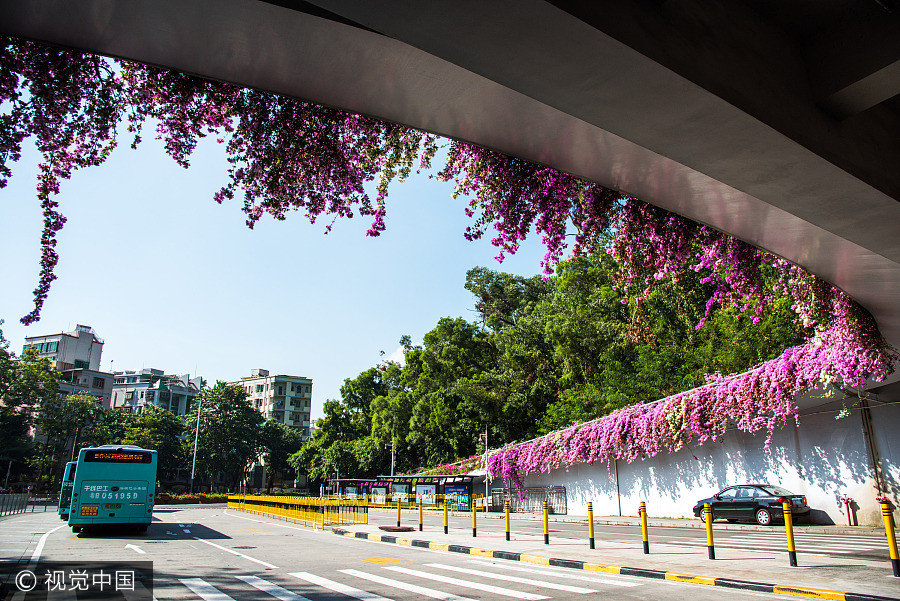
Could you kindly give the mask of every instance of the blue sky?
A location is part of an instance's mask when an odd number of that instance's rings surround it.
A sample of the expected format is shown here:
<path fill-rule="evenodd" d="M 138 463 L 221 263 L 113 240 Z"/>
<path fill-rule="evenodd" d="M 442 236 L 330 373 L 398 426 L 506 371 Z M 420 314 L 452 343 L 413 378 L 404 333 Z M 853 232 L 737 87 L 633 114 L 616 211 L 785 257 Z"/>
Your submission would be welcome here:
<path fill-rule="evenodd" d="M 235 380 L 257 367 L 314 379 L 313 417 L 320 416 L 324 400 L 338 397 L 342 381 L 381 361 L 380 350 L 388 356 L 398 352 L 400 336 L 408 333 L 416 343 L 444 316 L 474 319 L 473 298 L 464 288 L 466 270 L 479 265 L 528 276 L 538 274 L 544 251 L 538 236 L 532 235 L 519 252 L 499 265 L 489 239 L 469 243 L 462 235 L 471 220 L 464 215 L 465 200 L 451 198 L 452 186 L 418 174 L 392 188 L 388 203 L 387 230 L 378 238 L 365 237 L 368 219 L 339 220 L 328 235 L 323 234 L 326 219 L 312 225 L 298 212 L 281 223 L 265 217 L 251 232 L 245 225 L 239 201 L 219 206 L 211 198 L 226 179 L 227 165 L 222 147 L 209 139 L 199 146 L 187 171 L 177 166 L 164 152 L 160 143 L 147 138 L 137 150 L 131 150 L 126 135 L 104 165 L 76 172 L 72 180 L 63 183 L 58 201 L 68 221 L 59 238 L 57 277 L 38 323 L 24 328 L 18 319 L 31 310 L 31 292 L 37 284 L 41 215 L 34 191 L 37 153 L 30 147 L 16 165 L 8 187 L 0 191 L 0 244 L 5 258 L 0 276 L 0 326 L 13 351 L 19 353 L 26 336 L 68 331 L 78 324 L 91 325 L 105 342 L 101 368 L 117 370 L 155 367 L 170 373 L 198 374 L 209 380 Z"/>

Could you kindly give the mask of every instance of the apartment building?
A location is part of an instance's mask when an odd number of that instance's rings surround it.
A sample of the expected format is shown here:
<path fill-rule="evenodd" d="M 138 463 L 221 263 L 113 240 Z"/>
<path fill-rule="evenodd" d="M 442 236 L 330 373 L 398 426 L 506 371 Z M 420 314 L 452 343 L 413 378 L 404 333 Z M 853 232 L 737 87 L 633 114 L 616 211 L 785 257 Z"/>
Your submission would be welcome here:
<path fill-rule="evenodd" d="M 266 419 L 273 419 L 289 427 L 299 430 L 304 440 L 309 440 L 312 387 L 312 379 L 300 376 L 284 375 L 270 375 L 267 369 L 253 369 L 250 376 L 242 377 L 240 381 L 230 383 L 244 387 L 252 405 L 260 411 Z"/>
<path fill-rule="evenodd" d="M 34 346 L 39 356 L 50 360 L 51 368 L 60 373 L 59 389 L 62 394 L 87 394 L 99 398 L 104 409 L 110 409 L 114 374 L 100 371 L 103 341 L 90 326 L 78 324 L 73 331 L 46 335 L 26 337 L 23 349 Z"/>
<path fill-rule="evenodd" d="M 111 407 L 116 408 L 124 408 L 134 413 L 140 413 L 147 405 L 155 405 L 166 409 L 177 415 L 183 415 L 191 411 L 194 397 L 200 392 L 202 385 L 202 378 L 198 376 L 192 379 L 189 374 L 179 375 L 166 374 L 163 370 L 152 368 L 146 368 L 139 370 L 114 371 L 115 380 L 112 387 Z"/>

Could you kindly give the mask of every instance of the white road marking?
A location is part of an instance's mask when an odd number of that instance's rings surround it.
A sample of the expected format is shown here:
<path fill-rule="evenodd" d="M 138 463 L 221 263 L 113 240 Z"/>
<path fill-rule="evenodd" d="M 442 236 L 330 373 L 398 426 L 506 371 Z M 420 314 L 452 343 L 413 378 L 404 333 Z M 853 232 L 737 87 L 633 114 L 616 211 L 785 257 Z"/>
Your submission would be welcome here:
<path fill-rule="evenodd" d="M 475 601 L 468 598 L 459 596 L 428 588 L 399 581 L 352 569 L 338 570 L 343 573 L 402 590 L 405 590 L 423 596 L 444 601 Z"/>
<path fill-rule="evenodd" d="M 860 551 L 864 550 L 881 548 L 883 546 L 870 541 L 865 545 L 857 543 L 849 542 L 838 539 L 812 539 L 805 537 L 795 537 L 795 544 L 806 546 L 817 549 L 843 549 Z M 769 544 L 786 546 L 786 535 L 783 534 L 779 537 L 760 538 L 739 536 L 733 537 L 722 537 L 721 540 L 727 543 L 733 542 L 740 544 L 753 544 L 757 545 L 764 544 Z"/>
<path fill-rule="evenodd" d="M 206 601 L 235 601 L 232 597 L 220 591 L 202 579 L 196 578 L 192 579 L 179 579 L 182 583 L 193 591 L 197 595 Z"/>
<path fill-rule="evenodd" d="M 189 529 L 184 529 L 183 532 L 189 534 L 191 533 L 191 530 Z"/>
<path fill-rule="evenodd" d="M 561 584 L 552 583 L 502 574 L 453 566 L 442 564 L 431 563 L 425 565 L 432 567 L 468 574 L 523 584 L 526 584 L 568 592 L 582 594 L 594 593 L 599 591 L 590 589 Z"/>
<path fill-rule="evenodd" d="M 502 563 L 490 563 L 492 567 L 500 568 L 508 570 L 529 573 L 535 575 L 539 574 L 544 576 L 578 580 L 602 584 L 606 584 L 624 587 L 629 587 L 640 586 L 641 582 L 631 582 L 626 580 L 628 576 L 617 576 L 616 579 L 608 578 L 585 576 L 575 573 L 569 573 L 558 571 L 546 570 L 534 567 L 524 567 L 510 563 L 510 565 Z M 485 566 L 485 560 L 469 560 L 469 563 Z"/>
<path fill-rule="evenodd" d="M 294 593 L 275 584 L 254 576 L 237 576 L 237 578 L 256 588 L 261 591 L 266 593 L 282 601 L 310 601 L 305 597 Z"/>
<path fill-rule="evenodd" d="M 140 547 L 132 544 L 128 544 L 123 548 L 127 549 L 131 548 L 131 549 L 140 554 L 145 554 L 145 550 L 144 552 Z"/>
<path fill-rule="evenodd" d="M 264 566 L 265 567 L 273 569 L 277 569 L 277 566 L 261 560 L 254 558 L 244 554 L 200 538 L 195 536 L 194 539 L 235 555 Z"/>
<path fill-rule="evenodd" d="M 385 597 L 346 585 L 324 578 L 305 572 L 289 573 L 289 575 L 335 592 L 358 599 L 362 601 L 393 601 Z"/>
<path fill-rule="evenodd" d="M 30 565 L 36 564 L 39 559 L 46 541 L 50 534 L 64 527 L 61 525 L 43 534 L 40 539 L 31 557 L 29 564 Z"/>
<path fill-rule="evenodd" d="M 510 597 L 532 601 L 537 601 L 550 598 L 549 597 L 530 593 L 525 593 L 501 587 L 464 580 L 442 575 L 429 573 L 398 566 L 385 566 L 386 569 L 417 577 L 459 586 Z"/>
<path fill-rule="evenodd" d="M 782 548 L 773 547 L 771 543 L 766 543 L 762 542 L 758 543 L 740 542 L 729 543 L 724 541 L 714 541 L 716 547 L 722 548 L 743 549 L 776 553 L 787 551 L 787 547 L 786 542 Z M 848 554 L 852 552 L 847 550 L 828 550 L 821 547 L 804 549 L 802 545 L 797 545 L 799 552 L 806 554 L 821 554 L 825 553 L 840 554 Z M 694 542 L 687 542 L 671 543 L 676 545 L 703 547 L 707 547 L 706 541 L 696 541 Z"/>

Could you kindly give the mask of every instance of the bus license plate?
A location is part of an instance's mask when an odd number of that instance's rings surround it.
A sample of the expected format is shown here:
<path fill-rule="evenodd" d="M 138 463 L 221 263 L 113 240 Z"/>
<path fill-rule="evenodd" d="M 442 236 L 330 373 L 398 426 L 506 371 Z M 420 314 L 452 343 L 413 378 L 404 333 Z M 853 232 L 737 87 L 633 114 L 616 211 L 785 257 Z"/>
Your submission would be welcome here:
<path fill-rule="evenodd" d="M 105 509 L 120 509 L 121 507 L 121 503 L 109 503 L 111 504 L 106 504 L 104 505 Z"/>

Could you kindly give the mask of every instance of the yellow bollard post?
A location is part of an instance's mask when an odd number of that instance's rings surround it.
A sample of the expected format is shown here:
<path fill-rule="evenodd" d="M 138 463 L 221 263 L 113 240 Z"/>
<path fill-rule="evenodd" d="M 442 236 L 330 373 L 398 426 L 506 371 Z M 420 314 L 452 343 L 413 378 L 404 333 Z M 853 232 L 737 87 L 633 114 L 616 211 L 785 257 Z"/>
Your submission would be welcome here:
<path fill-rule="evenodd" d="M 715 554 L 712 524 L 713 519 L 712 516 L 711 503 L 704 503 L 704 513 L 707 537 L 708 553 L 709 559 L 714 560 L 715 558 Z"/>
<path fill-rule="evenodd" d="M 473 537 L 476 537 L 476 525 L 477 507 L 475 503 L 473 498 L 472 500 L 472 505 L 471 509 L 472 517 L 472 533 Z"/>
<path fill-rule="evenodd" d="M 419 527 L 419 531 L 423 531 L 423 503 L 421 499 L 421 497 L 418 502 L 418 509 Z"/>
<path fill-rule="evenodd" d="M 549 526 L 548 519 L 549 509 L 548 502 L 544 500 L 543 505 L 543 522 L 544 540 L 544 544 L 549 544 Z"/>
<path fill-rule="evenodd" d="M 510 542 L 510 505 L 508 500 L 504 502 L 505 522 L 505 532 L 506 540 Z"/>
<path fill-rule="evenodd" d="M 589 547 L 591 549 L 595 549 L 594 527 L 593 512 L 592 504 L 593 503 L 589 502 L 587 507 L 588 515 L 588 519 Z"/>
<path fill-rule="evenodd" d="M 798 566 L 797 561 L 793 531 L 792 517 L 791 500 L 788 498 L 781 498 L 782 506 L 788 546 L 789 560 L 790 566 L 794 567 Z"/>
<path fill-rule="evenodd" d="M 401 503 L 399 499 L 397 501 L 397 527 L 401 527 Z"/>
<path fill-rule="evenodd" d="M 883 518 L 889 549 L 893 572 L 893 576 L 900 577 L 900 557 L 898 554 L 897 542 L 895 532 L 895 526 L 893 517 L 891 504 L 885 499 L 879 499 L 882 509 Z"/>
<path fill-rule="evenodd" d="M 444 534 L 448 534 L 448 507 L 447 502 L 445 497 L 443 501 L 444 524 Z"/>
<path fill-rule="evenodd" d="M 643 550 L 644 554 L 649 554 L 649 544 L 647 522 L 646 503 L 641 501 L 639 511 L 641 523 L 642 531 Z"/>

